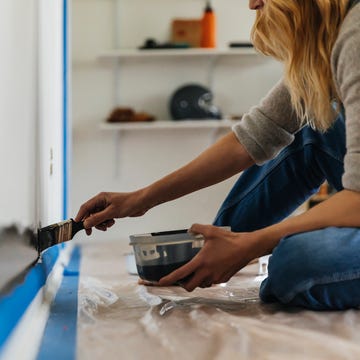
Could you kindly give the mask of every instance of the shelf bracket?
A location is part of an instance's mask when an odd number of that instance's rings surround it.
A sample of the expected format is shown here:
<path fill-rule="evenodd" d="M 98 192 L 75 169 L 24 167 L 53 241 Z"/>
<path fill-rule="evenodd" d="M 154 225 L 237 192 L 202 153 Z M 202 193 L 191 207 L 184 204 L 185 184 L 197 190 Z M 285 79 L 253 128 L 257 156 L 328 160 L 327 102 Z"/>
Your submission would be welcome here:
<path fill-rule="evenodd" d="M 120 149 L 121 131 L 120 130 L 116 130 L 114 134 L 114 158 L 115 162 L 114 171 L 114 177 L 115 179 L 119 178 L 120 174 L 120 161 L 121 156 Z"/>
<path fill-rule="evenodd" d="M 207 85 L 210 90 L 213 91 L 214 85 L 214 78 L 215 70 L 220 58 L 220 56 L 216 55 L 218 56 L 211 57 L 209 60 L 209 64 L 207 74 Z"/>

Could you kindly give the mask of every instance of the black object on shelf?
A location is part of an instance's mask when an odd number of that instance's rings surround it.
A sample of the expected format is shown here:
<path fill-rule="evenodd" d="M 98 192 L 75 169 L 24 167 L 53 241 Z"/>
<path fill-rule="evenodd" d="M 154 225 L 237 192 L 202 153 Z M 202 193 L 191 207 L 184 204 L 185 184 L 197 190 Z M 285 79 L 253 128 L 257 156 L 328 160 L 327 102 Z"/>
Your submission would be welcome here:
<path fill-rule="evenodd" d="M 171 97 L 169 105 L 170 109 L 170 113 L 173 120 L 209 119 L 222 119 L 221 111 L 212 103 L 213 95 L 211 91 L 205 87 L 197 84 L 188 84 L 177 89 Z"/>
<path fill-rule="evenodd" d="M 253 44 L 249 42 L 231 42 L 229 45 L 230 48 L 253 48 Z"/>
<path fill-rule="evenodd" d="M 158 43 L 155 39 L 149 38 L 150 39 L 146 39 L 144 43 L 139 49 L 144 50 L 164 49 L 178 49 L 189 48 L 189 44 L 185 43 L 172 43 L 168 42 L 164 43 Z"/>

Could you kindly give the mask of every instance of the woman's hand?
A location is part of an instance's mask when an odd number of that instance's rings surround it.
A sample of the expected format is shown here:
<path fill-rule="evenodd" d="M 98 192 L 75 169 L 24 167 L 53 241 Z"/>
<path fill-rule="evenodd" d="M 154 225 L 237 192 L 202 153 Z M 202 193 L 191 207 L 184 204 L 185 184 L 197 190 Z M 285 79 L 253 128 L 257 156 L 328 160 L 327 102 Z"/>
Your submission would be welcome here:
<path fill-rule="evenodd" d="M 255 233 L 236 233 L 222 229 L 222 228 L 209 225 L 194 224 L 189 230 L 190 232 L 203 235 L 205 240 L 205 244 L 199 253 L 188 263 L 159 280 L 159 286 L 167 286 L 179 281 L 182 287 L 188 291 L 192 291 L 197 287 L 209 287 L 213 284 L 223 283 L 228 281 L 233 275 L 255 258 L 259 256 L 257 245 L 257 238 Z M 182 282 L 182 279 L 189 277 L 188 281 Z"/>
<path fill-rule="evenodd" d="M 146 207 L 141 190 L 135 192 L 124 193 L 104 192 L 100 193 L 86 202 L 81 206 L 77 215 L 76 216 L 75 221 L 84 221 L 84 226 L 88 235 L 90 235 L 93 227 L 97 228 L 99 230 L 105 231 L 115 223 L 115 218 L 143 216 L 151 206 Z"/>

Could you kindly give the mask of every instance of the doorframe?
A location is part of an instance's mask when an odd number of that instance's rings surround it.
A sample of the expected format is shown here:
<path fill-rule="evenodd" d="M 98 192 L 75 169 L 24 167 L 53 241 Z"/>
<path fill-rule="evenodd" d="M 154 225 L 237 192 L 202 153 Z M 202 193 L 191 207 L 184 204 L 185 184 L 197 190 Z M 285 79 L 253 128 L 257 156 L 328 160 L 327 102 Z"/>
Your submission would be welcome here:
<path fill-rule="evenodd" d="M 40 0 L 38 10 L 38 59 L 39 63 L 38 70 L 39 91 L 38 98 L 39 126 L 38 150 L 40 182 L 37 196 L 38 200 L 37 222 L 43 226 L 48 224 L 66 219 L 68 215 L 68 196 L 69 192 L 70 146 L 71 130 L 69 118 L 69 81 L 70 77 L 69 60 L 69 20 L 69 11 L 68 0 L 58 0 L 54 1 Z"/>
<path fill-rule="evenodd" d="M 68 217 L 69 182 L 70 164 L 70 151 L 71 128 L 69 125 L 69 102 L 70 98 L 69 87 L 70 82 L 69 55 L 69 11 L 68 0 L 63 0 L 63 219 L 67 219 Z"/>

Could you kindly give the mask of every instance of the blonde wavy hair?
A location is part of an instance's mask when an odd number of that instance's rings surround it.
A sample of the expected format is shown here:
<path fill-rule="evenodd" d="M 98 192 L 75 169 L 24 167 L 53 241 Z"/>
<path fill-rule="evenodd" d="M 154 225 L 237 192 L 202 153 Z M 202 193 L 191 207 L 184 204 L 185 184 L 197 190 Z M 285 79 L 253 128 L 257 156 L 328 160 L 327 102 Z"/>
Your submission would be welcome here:
<path fill-rule="evenodd" d="M 349 0 L 267 0 L 263 8 L 257 11 L 256 18 L 251 35 L 254 46 L 262 53 L 273 57 L 284 63 L 284 78 L 290 93 L 293 106 L 302 124 L 307 124 L 323 132 L 331 126 L 335 117 L 336 111 L 330 104 L 335 99 L 339 105 L 340 100 L 336 90 L 332 75 L 330 59 L 332 49 L 338 35 L 339 30 L 347 11 Z"/>

